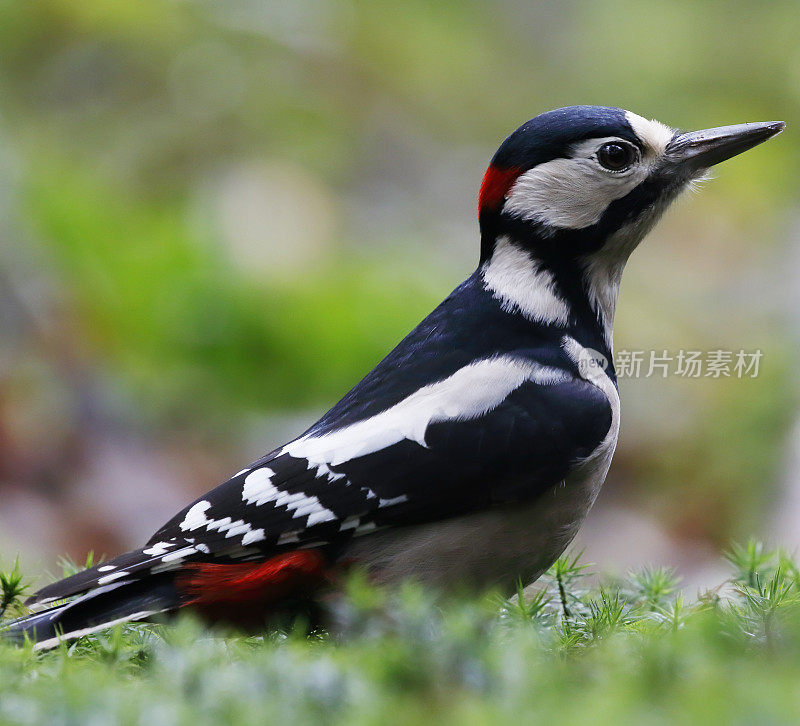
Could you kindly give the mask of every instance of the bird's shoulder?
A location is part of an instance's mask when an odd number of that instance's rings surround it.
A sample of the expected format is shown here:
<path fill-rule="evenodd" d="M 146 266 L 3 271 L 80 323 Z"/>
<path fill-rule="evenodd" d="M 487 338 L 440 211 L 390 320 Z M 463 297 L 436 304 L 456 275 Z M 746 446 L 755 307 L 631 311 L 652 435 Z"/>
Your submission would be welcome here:
<path fill-rule="evenodd" d="M 504 309 L 501 302 L 486 289 L 480 270 L 477 270 L 455 289 L 346 394 L 305 433 L 318 435 L 369 417 L 389 408 L 429 385 L 447 379 L 462 369 L 478 361 L 501 356 L 523 357 L 542 364 L 560 366 L 571 370 L 572 363 L 559 346 L 560 332 L 548 326 L 534 324 L 519 313 Z"/>

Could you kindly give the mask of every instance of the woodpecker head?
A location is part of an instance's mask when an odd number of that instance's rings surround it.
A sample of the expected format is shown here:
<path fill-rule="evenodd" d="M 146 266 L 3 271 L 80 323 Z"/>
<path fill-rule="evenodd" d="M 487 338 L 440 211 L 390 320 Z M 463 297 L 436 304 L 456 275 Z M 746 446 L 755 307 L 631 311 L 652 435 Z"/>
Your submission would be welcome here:
<path fill-rule="evenodd" d="M 618 108 L 576 106 L 549 111 L 525 123 L 505 140 L 491 161 L 480 189 L 481 260 L 488 288 L 524 286 L 524 276 L 552 298 L 532 315 L 547 324 L 576 317 L 592 317 L 604 328 L 608 346 L 620 276 L 627 258 L 668 205 L 691 182 L 703 176 L 708 168 L 771 138 L 785 127 L 782 122 L 752 123 L 684 133 Z M 505 303 L 525 307 L 513 298 L 524 293 L 507 289 L 500 295 Z M 515 264 L 523 274 L 514 284 L 511 280 Z"/>

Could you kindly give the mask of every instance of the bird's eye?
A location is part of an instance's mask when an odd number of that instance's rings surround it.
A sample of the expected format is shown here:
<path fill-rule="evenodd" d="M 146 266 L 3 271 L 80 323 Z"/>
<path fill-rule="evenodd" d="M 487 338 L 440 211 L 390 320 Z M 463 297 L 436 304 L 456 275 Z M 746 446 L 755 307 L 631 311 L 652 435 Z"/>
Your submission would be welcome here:
<path fill-rule="evenodd" d="M 630 145 L 618 142 L 609 142 L 602 145 L 597 153 L 597 158 L 600 164 L 605 168 L 611 171 L 621 171 L 631 166 L 636 161 L 636 150 Z"/>

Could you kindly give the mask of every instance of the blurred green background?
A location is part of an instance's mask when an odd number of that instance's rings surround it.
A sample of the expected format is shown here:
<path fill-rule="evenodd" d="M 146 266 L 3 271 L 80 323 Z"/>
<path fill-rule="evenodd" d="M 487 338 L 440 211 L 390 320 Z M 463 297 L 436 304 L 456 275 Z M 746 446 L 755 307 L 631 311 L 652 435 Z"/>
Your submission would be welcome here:
<path fill-rule="evenodd" d="M 6 560 L 19 551 L 29 573 L 51 566 L 58 554 L 113 553 L 142 541 L 184 503 L 311 423 L 476 266 L 478 241 L 474 201 L 484 168 L 500 141 L 521 122 L 549 108 L 576 103 L 615 105 L 684 129 L 781 118 L 790 126 L 778 139 L 716 169 L 714 181 L 681 200 L 631 260 L 623 287 L 614 341 L 618 350 L 763 350 L 757 379 L 640 378 L 621 381 L 622 439 L 607 484 L 580 538 L 589 559 L 616 570 L 650 561 L 678 565 L 688 582 L 702 582 L 728 538 L 751 534 L 792 547 L 800 542 L 800 448 L 797 429 L 800 244 L 800 47 L 798 2 L 532 2 L 505 0 L 385 3 L 363 0 L 217 1 L 0 0 L 0 552 Z"/>

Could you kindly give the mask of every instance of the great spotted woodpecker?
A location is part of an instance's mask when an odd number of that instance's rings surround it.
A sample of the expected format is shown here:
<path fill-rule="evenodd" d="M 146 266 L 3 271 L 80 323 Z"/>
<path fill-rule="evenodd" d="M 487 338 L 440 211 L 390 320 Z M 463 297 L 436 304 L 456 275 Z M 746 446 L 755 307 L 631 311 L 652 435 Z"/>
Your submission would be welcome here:
<path fill-rule="evenodd" d="M 345 567 L 356 562 L 380 582 L 412 578 L 437 586 L 459 583 L 507 588 L 539 577 L 571 541 L 604 482 L 617 441 L 621 411 L 612 359 L 612 328 L 621 274 L 628 257 L 673 199 L 709 167 L 761 143 L 784 129 L 783 122 L 745 124 L 685 133 L 616 108 L 577 106 L 547 112 L 525 123 L 504 141 L 488 167 L 479 192 L 480 256 L 479 267 L 338 403 L 303 434 L 261 458 L 185 508 L 156 532 L 146 546 L 40 589 L 28 603 L 44 609 L 14 623 L 7 634 L 32 637 L 43 648 L 121 622 L 146 619 L 158 613 L 193 607 L 210 619 L 261 620 L 299 597 L 313 598 Z"/>

